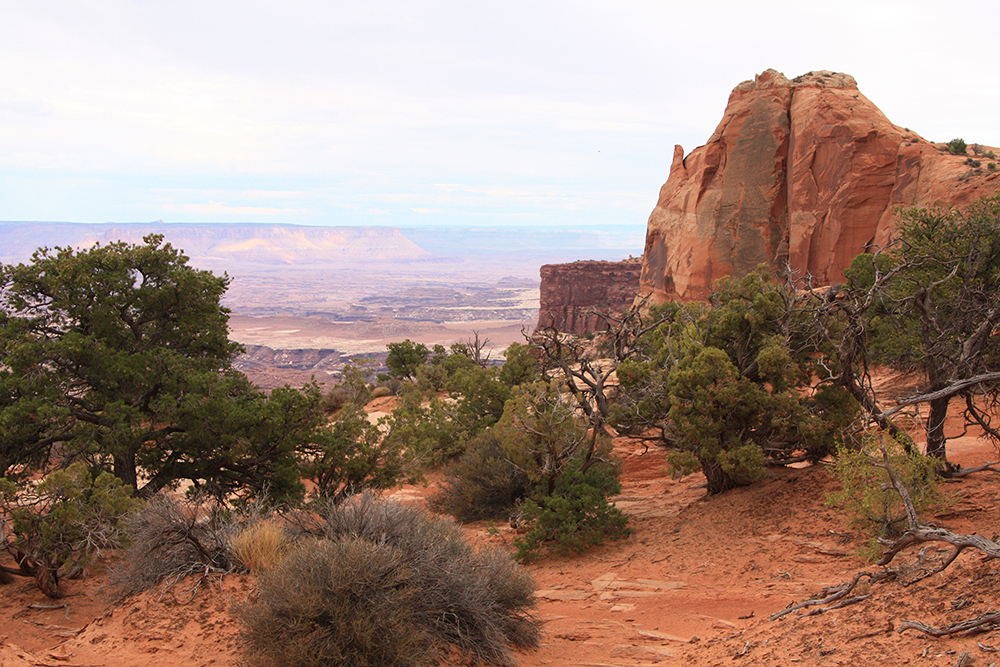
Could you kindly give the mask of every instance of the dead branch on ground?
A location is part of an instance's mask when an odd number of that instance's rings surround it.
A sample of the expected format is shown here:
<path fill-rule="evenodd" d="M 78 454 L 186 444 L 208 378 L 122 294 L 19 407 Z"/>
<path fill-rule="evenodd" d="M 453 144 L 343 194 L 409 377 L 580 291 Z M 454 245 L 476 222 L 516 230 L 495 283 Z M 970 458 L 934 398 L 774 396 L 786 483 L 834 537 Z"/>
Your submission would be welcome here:
<path fill-rule="evenodd" d="M 901 499 L 907 512 L 908 530 L 894 542 L 878 562 L 882 566 L 888 565 L 900 551 L 912 545 L 928 542 L 944 542 L 953 546 L 954 550 L 939 566 L 909 581 L 904 585 L 909 585 L 940 572 L 947 568 L 964 549 L 972 547 L 984 553 L 989 559 L 1000 558 L 1000 543 L 975 535 L 956 534 L 946 529 L 932 526 L 922 523 L 917 515 L 911 497 L 896 472 L 889 463 L 887 451 L 883 442 L 883 465 L 887 471 L 891 482 Z"/>
<path fill-rule="evenodd" d="M 983 553 L 987 559 L 1000 558 L 1000 543 L 977 535 L 956 534 L 946 529 L 926 524 L 920 520 L 908 491 L 889 461 L 887 450 L 883 441 L 882 449 L 883 459 L 882 467 L 886 469 L 893 487 L 899 495 L 906 511 L 908 530 L 893 543 L 877 563 L 887 569 L 876 573 L 858 572 L 851 581 L 837 586 L 824 588 L 820 594 L 800 603 L 790 605 L 784 609 L 771 615 L 768 621 L 773 621 L 795 611 L 809 607 L 818 607 L 803 615 L 813 615 L 868 599 L 871 595 L 860 595 L 847 598 L 862 579 L 868 577 L 873 584 L 897 578 L 899 570 L 887 567 L 901 551 L 912 545 L 927 542 L 944 542 L 953 546 L 955 550 L 937 566 L 902 584 L 907 586 L 938 573 L 947 568 L 964 549 L 973 548 Z M 916 629 L 934 636 L 941 636 L 969 632 L 980 632 L 987 626 L 991 627 L 1000 621 L 1000 612 L 990 612 L 973 619 L 938 629 L 917 621 L 904 621 L 898 632 L 908 629 Z"/>
<path fill-rule="evenodd" d="M 938 637 L 954 635 L 965 635 L 989 631 L 995 628 L 1000 621 L 1000 611 L 986 612 L 973 619 L 955 623 L 939 628 L 916 621 L 905 620 L 897 631 L 901 633 L 908 629 L 914 629 L 934 637 Z"/>
<path fill-rule="evenodd" d="M 804 615 L 814 615 L 868 599 L 870 595 L 860 595 L 850 598 L 846 598 L 864 578 L 870 579 L 871 583 L 877 583 L 894 578 L 897 573 L 893 570 L 885 570 L 881 572 L 858 572 L 851 581 L 837 586 L 825 587 L 818 595 L 799 603 L 793 604 L 771 615 L 768 620 L 773 621 L 795 611 L 809 607 L 818 607 Z M 819 607 L 819 605 L 832 605 L 827 607 Z"/>

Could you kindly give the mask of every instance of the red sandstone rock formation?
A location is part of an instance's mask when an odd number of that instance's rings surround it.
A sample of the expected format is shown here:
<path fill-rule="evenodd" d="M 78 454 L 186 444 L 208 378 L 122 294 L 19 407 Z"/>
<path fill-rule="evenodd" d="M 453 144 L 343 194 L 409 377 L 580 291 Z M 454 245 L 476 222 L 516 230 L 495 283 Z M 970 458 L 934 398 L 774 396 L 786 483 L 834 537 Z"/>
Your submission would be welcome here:
<path fill-rule="evenodd" d="M 896 206 L 963 206 L 985 194 L 1000 191 L 1000 171 L 983 170 L 975 175 L 963 156 L 953 156 L 909 130 L 894 125 L 860 92 L 852 76 L 824 71 L 812 72 L 790 81 L 780 73 L 769 69 L 754 79 L 740 84 L 732 92 L 722 120 L 708 142 L 685 157 L 681 146 L 675 147 L 669 178 L 649 219 L 640 291 L 652 294 L 653 303 L 704 298 L 717 278 L 731 274 L 742 275 L 764 262 L 781 271 L 789 266 L 795 275 L 811 274 L 816 285 L 840 281 L 849 262 L 869 244 L 883 244 L 891 235 Z"/>
<path fill-rule="evenodd" d="M 581 334 L 605 330 L 607 322 L 592 311 L 620 313 L 629 308 L 638 292 L 642 264 L 640 258 L 620 262 L 598 261 L 580 261 L 567 264 L 543 265 L 540 270 L 541 277 L 539 317 L 538 328 L 552 326 L 561 332 Z"/>

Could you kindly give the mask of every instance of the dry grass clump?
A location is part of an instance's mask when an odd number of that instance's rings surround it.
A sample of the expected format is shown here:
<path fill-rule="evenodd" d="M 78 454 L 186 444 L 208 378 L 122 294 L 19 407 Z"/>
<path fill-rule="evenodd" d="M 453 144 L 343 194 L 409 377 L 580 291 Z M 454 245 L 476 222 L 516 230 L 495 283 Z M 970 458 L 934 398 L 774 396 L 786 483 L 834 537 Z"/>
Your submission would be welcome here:
<path fill-rule="evenodd" d="M 393 395 L 393 391 L 389 387 L 385 386 L 376 386 L 371 392 L 371 398 L 379 398 Z"/>
<path fill-rule="evenodd" d="M 467 664 L 514 665 L 511 648 L 536 648 L 539 637 L 538 622 L 530 614 L 535 603 L 531 577 L 505 553 L 495 550 L 475 550 L 464 541 L 460 529 L 450 520 L 435 517 L 421 509 L 362 494 L 339 505 L 322 504 L 296 517 L 303 541 L 287 558 L 262 575 L 258 600 L 241 610 L 247 659 L 251 664 L 302 665 L 336 664 L 353 665 L 429 665 L 456 653 Z"/>
<path fill-rule="evenodd" d="M 234 557 L 252 573 L 258 575 L 272 568 L 285 557 L 292 545 L 288 536 L 282 527 L 272 520 L 265 519 L 248 525 L 231 539 L 230 545 Z"/>

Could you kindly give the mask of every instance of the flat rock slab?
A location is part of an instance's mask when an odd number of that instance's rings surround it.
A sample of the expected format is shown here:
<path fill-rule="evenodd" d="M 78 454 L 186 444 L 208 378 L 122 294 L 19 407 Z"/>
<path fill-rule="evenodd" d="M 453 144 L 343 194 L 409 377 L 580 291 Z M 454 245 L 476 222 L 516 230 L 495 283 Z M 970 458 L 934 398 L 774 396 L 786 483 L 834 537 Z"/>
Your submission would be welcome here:
<path fill-rule="evenodd" d="M 574 590 L 557 590 L 550 589 L 537 591 L 535 592 L 536 597 L 552 600 L 559 601 L 584 600 L 590 597 L 594 593 Z"/>

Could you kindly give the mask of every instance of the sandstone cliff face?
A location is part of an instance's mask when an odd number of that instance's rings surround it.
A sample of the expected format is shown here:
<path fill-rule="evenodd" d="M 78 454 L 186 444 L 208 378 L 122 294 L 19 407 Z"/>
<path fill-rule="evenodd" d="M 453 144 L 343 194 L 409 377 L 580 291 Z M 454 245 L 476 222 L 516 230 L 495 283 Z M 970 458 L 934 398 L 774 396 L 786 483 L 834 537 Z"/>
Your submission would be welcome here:
<path fill-rule="evenodd" d="M 752 80 L 739 84 L 732 92 L 722 120 L 708 142 L 685 157 L 682 147 L 676 145 L 669 177 L 649 218 L 640 291 L 652 295 L 652 303 L 705 298 L 717 278 L 731 274 L 742 275 L 764 262 L 779 270 L 789 267 L 795 275 L 810 274 L 817 285 L 840 281 L 852 258 L 870 244 L 885 244 L 893 228 L 896 206 L 963 206 L 985 194 L 1000 191 L 1000 171 L 972 174 L 964 156 L 952 156 L 911 131 L 894 125 L 859 90 L 852 76 L 829 72 L 813 72 L 791 80 L 769 69 Z"/>
<path fill-rule="evenodd" d="M 538 328 L 543 328 L 551 326 L 562 332 L 581 334 L 602 331 L 606 328 L 606 321 L 590 311 L 620 313 L 629 308 L 638 292 L 640 273 L 643 267 L 639 258 L 619 262 L 597 261 L 580 261 L 567 264 L 543 265 L 540 270 L 541 278 Z"/>

